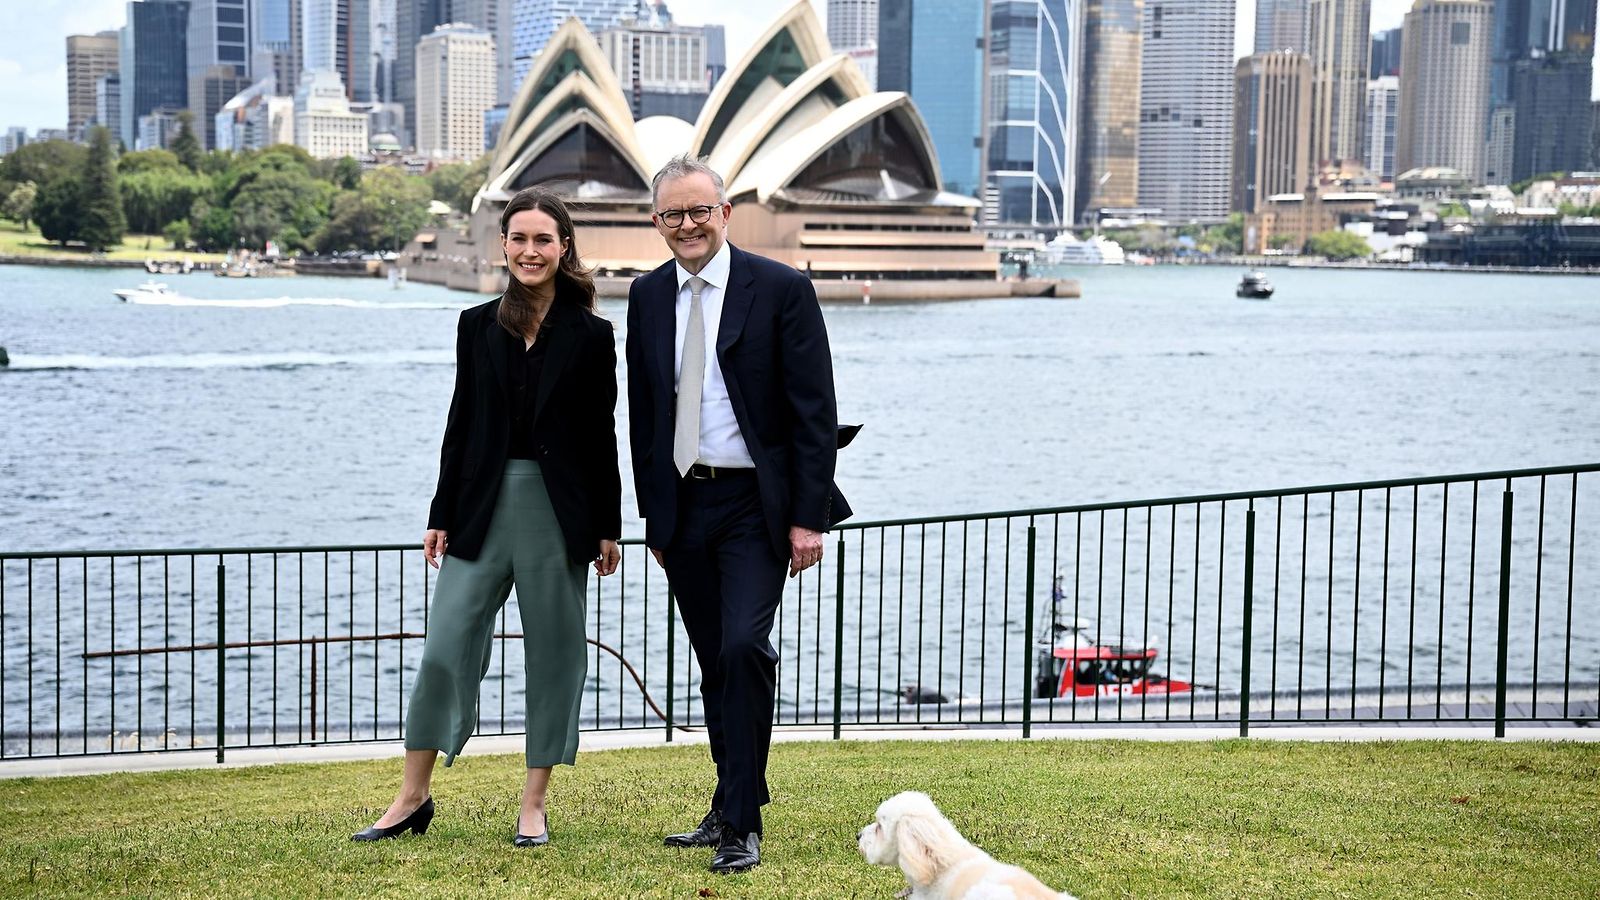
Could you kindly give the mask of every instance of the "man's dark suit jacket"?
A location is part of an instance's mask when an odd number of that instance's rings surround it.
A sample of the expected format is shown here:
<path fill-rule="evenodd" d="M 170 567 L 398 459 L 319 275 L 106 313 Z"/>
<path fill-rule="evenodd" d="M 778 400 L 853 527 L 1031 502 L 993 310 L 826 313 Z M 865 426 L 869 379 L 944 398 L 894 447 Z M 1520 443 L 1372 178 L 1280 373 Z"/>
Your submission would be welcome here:
<path fill-rule="evenodd" d="M 546 488 L 572 561 L 585 563 L 598 557 L 599 540 L 620 538 L 621 499 L 614 412 L 617 395 L 615 333 L 611 323 L 558 297 L 547 317 L 546 354 L 535 401 L 533 439 Z M 448 554 L 465 560 L 478 557 L 494 510 L 510 444 L 509 368 L 519 363 L 496 318 L 499 298 L 462 312 L 458 325 L 456 381 L 443 440 L 438 487 L 430 509 L 428 527 L 448 532 Z"/>
<path fill-rule="evenodd" d="M 742 437 L 754 462 L 765 519 L 779 557 L 790 558 L 789 528 L 792 524 L 823 532 L 850 515 L 850 508 L 834 483 L 838 431 L 831 358 L 821 311 L 811 282 L 792 267 L 730 247 L 729 283 L 724 294 L 715 349 Z M 672 460 L 676 393 L 675 311 L 678 292 L 675 260 L 633 281 L 629 294 L 627 355 L 630 433 L 636 491 L 649 547 L 663 549 L 670 543 L 676 527 L 679 475 Z"/>

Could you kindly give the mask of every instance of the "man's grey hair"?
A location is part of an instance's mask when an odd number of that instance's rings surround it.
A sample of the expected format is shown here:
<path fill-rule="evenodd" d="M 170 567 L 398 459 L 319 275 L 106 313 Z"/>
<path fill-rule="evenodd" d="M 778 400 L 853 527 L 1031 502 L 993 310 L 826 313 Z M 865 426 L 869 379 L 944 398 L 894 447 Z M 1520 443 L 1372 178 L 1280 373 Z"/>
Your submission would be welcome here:
<path fill-rule="evenodd" d="M 697 174 L 703 174 L 709 177 L 716 189 L 718 203 L 727 203 L 724 180 L 706 161 L 704 157 L 694 157 L 687 154 L 683 154 L 670 159 L 652 178 L 652 206 L 657 205 L 659 200 L 659 189 L 663 182 Z"/>

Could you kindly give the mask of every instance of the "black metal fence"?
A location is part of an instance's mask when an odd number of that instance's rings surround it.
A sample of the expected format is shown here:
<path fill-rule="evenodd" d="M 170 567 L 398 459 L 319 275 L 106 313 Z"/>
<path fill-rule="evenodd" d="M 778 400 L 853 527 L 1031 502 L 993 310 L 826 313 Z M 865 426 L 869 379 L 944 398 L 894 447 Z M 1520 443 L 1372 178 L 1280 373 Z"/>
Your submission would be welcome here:
<path fill-rule="evenodd" d="M 1597 464 L 845 525 L 831 536 L 825 561 L 791 582 L 772 637 L 780 655 L 777 720 L 780 726 L 997 725 L 1032 727 L 1095 723 L 1225 722 L 1246 734 L 1251 723 L 1481 723 L 1501 734 L 1507 723 L 1589 723 L 1600 710 L 1600 496 Z M 0 759 L 205 748 L 221 758 L 229 748 L 396 740 L 428 620 L 432 574 L 415 545 L 0 553 Z M 581 722 L 589 730 L 697 727 L 697 668 L 660 571 L 640 542 L 628 541 L 617 576 L 591 580 L 588 611 L 592 649 Z M 524 695 L 517 613 L 507 604 L 481 696 L 479 734 L 519 733 Z"/>

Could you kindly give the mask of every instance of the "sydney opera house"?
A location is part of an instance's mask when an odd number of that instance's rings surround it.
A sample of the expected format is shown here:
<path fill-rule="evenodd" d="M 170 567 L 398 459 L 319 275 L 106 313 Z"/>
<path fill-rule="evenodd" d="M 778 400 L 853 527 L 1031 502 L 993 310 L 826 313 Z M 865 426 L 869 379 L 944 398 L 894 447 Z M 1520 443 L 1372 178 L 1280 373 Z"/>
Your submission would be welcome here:
<path fill-rule="evenodd" d="M 549 41 L 516 94 L 464 232 L 452 227 L 424 233 L 408 249 L 411 277 L 472 290 L 499 291 L 505 278 L 498 242 L 498 216 L 515 191 L 538 183 L 555 187 L 572 205 L 584 260 L 603 274 L 630 275 L 655 268 L 668 254 L 651 221 L 650 177 L 670 157 L 683 153 L 705 157 L 724 178 L 734 210 L 728 234 L 741 247 L 788 263 L 817 279 L 940 281 L 996 278 L 998 261 L 974 226 L 979 200 L 944 192 L 933 143 L 918 109 L 904 92 L 874 92 L 848 55 L 833 53 L 811 3 L 801 0 L 774 22 L 717 84 L 695 123 L 661 115 L 633 121 L 628 100 L 594 38 L 577 19 L 569 19 Z"/>

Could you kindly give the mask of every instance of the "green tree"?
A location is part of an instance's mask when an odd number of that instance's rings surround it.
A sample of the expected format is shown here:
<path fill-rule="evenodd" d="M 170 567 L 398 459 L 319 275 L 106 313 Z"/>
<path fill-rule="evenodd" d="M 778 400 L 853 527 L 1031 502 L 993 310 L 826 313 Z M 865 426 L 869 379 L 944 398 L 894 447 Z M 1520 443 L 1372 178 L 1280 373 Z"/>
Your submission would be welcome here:
<path fill-rule="evenodd" d="M 1270 249 L 1279 250 L 1284 250 L 1294 244 L 1296 239 L 1292 234 L 1273 234 L 1268 241 L 1268 245 Z"/>
<path fill-rule="evenodd" d="M 237 240 L 234 221 L 230 210 L 224 206 L 213 206 L 204 196 L 194 202 L 187 220 L 191 225 L 191 240 L 202 249 L 217 251 L 224 251 L 236 246 Z"/>
<path fill-rule="evenodd" d="M 32 181 L 26 181 L 12 189 L 7 195 L 0 211 L 5 217 L 20 223 L 23 229 L 27 229 L 33 214 L 34 205 L 37 198 L 37 187 Z"/>
<path fill-rule="evenodd" d="M 265 171 L 252 178 L 238 190 L 230 206 L 237 234 L 246 246 L 261 249 L 269 239 L 276 241 L 286 249 L 306 249 L 302 235 L 313 234 L 325 223 L 336 189 L 329 183 L 314 179 L 301 170 L 286 169 Z"/>
<path fill-rule="evenodd" d="M 123 177 L 149 171 L 182 168 L 182 164 L 174 153 L 165 149 L 156 148 L 122 154 L 118 161 L 118 174 Z"/>
<path fill-rule="evenodd" d="M 49 140 L 25 145 L 0 159 L 0 179 L 19 184 L 29 180 L 42 188 L 58 178 L 76 176 L 82 171 L 87 155 L 86 147 L 63 140 Z"/>
<path fill-rule="evenodd" d="M 79 240 L 79 228 L 81 217 L 82 182 L 75 176 L 62 176 L 47 183 L 39 190 L 34 206 L 34 219 L 44 239 L 64 245 L 68 242 Z"/>
<path fill-rule="evenodd" d="M 203 150 L 193 130 L 193 113 L 187 109 L 179 112 L 177 119 L 178 129 L 171 143 L 171 150 L 184 167 L 193 172 L 198 172 L 202 164 Z"/>
<path fill-rule="evenodd" d="M 423 180 L 409 177 L 394 168 L 381 168 L 365 174 L 358 191 L 340 193 L 335 201 L 331 218 L 315 239 L 317 250 L 324 252 L 343 250 L 399 250 L 427 224 L 431 191 Z"/>
<path fill-rule="evenodd" d="M 119 180 L 119 187 L 129 228 L 134 232 L 150 234 L 159 233 L 169 223 L 187 217 L 196 199 L 211 192 L 210 178 L 190 172 L 179 165 L 167 168 L 154 168 L 123 175 Z"/>
<path fill-rule="evenodd" d="M 77 235 L 91 250 L 102 251 L 121 244 L 126 227 L 115 167 L 115 155 L 111 146 L 109 129 L 98 125 L 90 131 L 90 144 L 82 181 L 83 186 L 81 220 Z"/>
<path fill-rule="evenodd" d="M 190 239 L 191 227 L 186 219 L 178 219 L 167 224 L 163 231 L 164 235 L 171 244 L 172 249 L 180 251 L 186 249 Z"/>
<path fill-rule="evenodd" d="M 1371 257 L 1372 250 L 1365 239 L 1355 233 L 1340 229 L 1335 229 L 1313 235 L 1306 241 L 1305 250 L 1308 254 L 1326 257 L 1331 260 L 1341 260 Z"/>
<path fill-rule="evenodd" d="M 342 190 L 355 190 L 359 188 L 362 178 L 362 173 L 359 163 L 350 156 L 340 157 L 335 164 L 331 179 L 335 186 Z"/>
<path fill-rule="evenodd" d="M 457 163 L 440 166 L 425 176 L 432 190 L 432 199 L 437 200 L 460 212 L 469 212 L 473 197 L 486 179 L 490 157 L 487 153 L 471 163 Z"/>
<path fill-rule="evenodd" d="M 1446 218 L 1469 218 L 1470 212 L 1466 206 L 1458 202 L 1452 201 L 1440 205 L 1436 210 L 1437 214 L 1441 219 Z"/>

